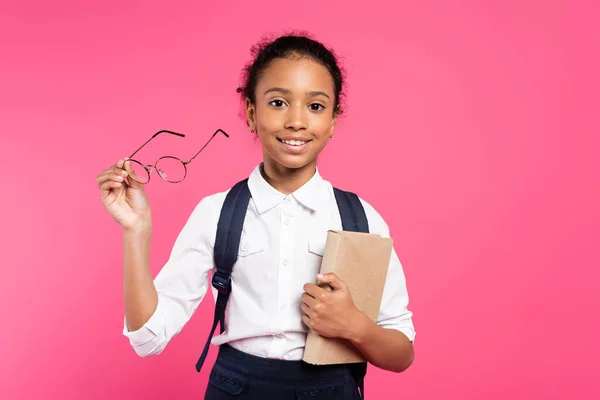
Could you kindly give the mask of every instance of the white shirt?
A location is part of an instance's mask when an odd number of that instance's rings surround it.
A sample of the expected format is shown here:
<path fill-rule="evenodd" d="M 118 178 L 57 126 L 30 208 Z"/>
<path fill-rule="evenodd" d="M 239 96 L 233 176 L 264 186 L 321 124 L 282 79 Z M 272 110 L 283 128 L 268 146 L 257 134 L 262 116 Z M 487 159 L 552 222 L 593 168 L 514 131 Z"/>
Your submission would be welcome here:
<path fill-rule="evenodd" d="M 342 229 L 339 213 L 331 184 L 323 179 L 317 171 L 310 181 L 287 197 L 268 184 L 261 174 L 259 164 L 249 177 L 248 183 L 252 198 L 248 207 L 237 260 L 232 273 L 232 290 L 227 306 L 225 318 L 226 331 L 220 335 L 216 332 L 211 344 L 218 345 L 226 343 L 239 350 L 262 357 L 278 359 L 297 360 L 302 358 L 308 329 L 302 322 L 301 298 L 304 283 L 316 281 L 316 275 L 320 270 L 327 230 Z M 161 353 L 168 343 L 187 323 L 204 297 L 210 284 L 209 273 L 214 267 L 213 253 L 218 219 L 227 191 L 203 198 L 197 205 L 177 238 L 168 261 L 155 278 L 155 286 L 158 293 L 158 304 L 154 313 L 144 326 L 129 333 L 125 324 L 123 331 L 138 355 L 143 357 Z M 407 308 L 409 300 L 402 266 L 394 249 L 390 262 L 377 322 L 380 327 L 400 330 L 412 341 L 415 335 L 411 313 Z M 361 199 L 367 215 L 370 231 L 390 238 L 388 226 L 374 208 Z M 218 292 L 211 286 L 215 300 Z"/>

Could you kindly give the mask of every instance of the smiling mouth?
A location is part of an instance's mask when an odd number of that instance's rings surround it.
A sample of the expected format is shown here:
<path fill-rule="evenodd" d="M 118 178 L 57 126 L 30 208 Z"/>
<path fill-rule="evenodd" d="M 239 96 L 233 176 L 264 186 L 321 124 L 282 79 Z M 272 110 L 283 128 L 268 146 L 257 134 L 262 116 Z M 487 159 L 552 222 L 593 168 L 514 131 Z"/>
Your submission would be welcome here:
<path fill-rule="evenodd" d="M 287 145 L 294 146 L 301 146 L 311 141 L 309 140 L 286 140 L 278 138 L 277 139 L 278 141 Z"/>

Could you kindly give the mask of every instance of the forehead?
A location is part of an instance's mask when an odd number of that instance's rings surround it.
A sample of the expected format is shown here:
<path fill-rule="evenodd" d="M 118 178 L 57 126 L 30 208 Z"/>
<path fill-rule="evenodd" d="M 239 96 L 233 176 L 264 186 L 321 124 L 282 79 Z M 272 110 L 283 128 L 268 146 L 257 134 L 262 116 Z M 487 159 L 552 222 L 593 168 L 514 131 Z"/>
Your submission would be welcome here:
<path fill-rule="evenodd" d="M 257 83 L 257 90 L 259 95 L 265 91 L 272 87 L 279 87 L 291 90 L 293 92 L 318 91 L 323 91 L 333 96 L 334 88 L 334 83 L 331 75 L 326 67 L 308 58 L 289 59 L 276 59 L 263 71 L 262 75 Z"/>

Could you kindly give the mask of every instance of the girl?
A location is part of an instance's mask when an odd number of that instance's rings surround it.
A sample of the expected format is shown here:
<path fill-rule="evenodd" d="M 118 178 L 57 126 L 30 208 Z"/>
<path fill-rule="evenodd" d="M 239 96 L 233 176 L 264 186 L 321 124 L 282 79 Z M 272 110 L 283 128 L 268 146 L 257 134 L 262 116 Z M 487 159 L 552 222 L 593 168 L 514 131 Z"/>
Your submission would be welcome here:
<path fill-rule="evenodd" d="M 224 319 L 226 329 L 211 341 L 220 348 L 210 376 L 205 399 L 293 399 L 317 395 L 321 399 L 360 398 L 357 383 L 344 365 L 312 366 L 301 361 L 308 328 L 326 337 L 336 337 L 348 340 L 375 366 L 394 372 L 404 371 L 412 362 L 414 332 L 403 270 L 395 250 L 392 254 L 378 320 L 374 322 L 356 308 L 344 282 L 336 274 L 318 275 L 327 229 L 343 229 L 332 185 L 321 177 L 316 165 L 318 155 L 333 137 L 336 121 L 341 112 L 343 77 L 334 54 L 320 43 L 302 35 L 287 35 L 253 48 L 254 59 L 244 70 L 242 87 L 238 91 L 244 100 L 246 121 L 251 132 L 257 135 L 263 149 L 263 159 L 246 180 L 252 198 L 247 207 L 237 258 L 231 277 L 231 291 Z M 151 213 L 143 185 L 137 182 L 130 162 L 124 159 L 100 174 L 97 179 L 104 207 L 120 225 L 123 233 L 125 322 L 123 333 L 141 357 L 159 354 L 188 321 L 207 292 L 209 271 L 214 267 L 214 249 L 219 217 L 228 191 L 208 196 L 199 202 L 176 240 L 169 259 L 153 282 L 150 270 Z M 388 227 L 380 215 L 361 198 L 371 232 L 389 237 Z M 334 290 L 328 291 L 314 284 L 315 276 Z"/>

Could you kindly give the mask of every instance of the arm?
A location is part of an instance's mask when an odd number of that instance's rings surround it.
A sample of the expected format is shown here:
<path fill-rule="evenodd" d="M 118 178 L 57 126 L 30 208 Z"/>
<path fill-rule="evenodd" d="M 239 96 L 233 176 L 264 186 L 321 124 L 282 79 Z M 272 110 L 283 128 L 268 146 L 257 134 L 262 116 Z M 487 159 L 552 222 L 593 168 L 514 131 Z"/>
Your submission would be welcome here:
<path fill-rule="evenodd" d="M 408 310 L 409 300 L 406 279 L 402 265 L 395 249 L 393 248 L 390 261 L 379 312 L 376 323 L 363 315 L 357 317 L 357 323 L 353 325 L 353 330 L 348 334 L 348 338 L 365 356 L 373 364 L 384 369 L 399 372 L 406 370 L 412 363 L 414 359 L 414 352 L 413 343 L 415 336 L 415 331 L 412 319 L 412 313 Z M 389 227 L 378 212 L 368 203 L 361 199 L 373 233 L 378 233 L 383 237 L 391 237 Z"/>
<path fill-rule="evenodd" d="M 152 315 L 157 305 L 157 293 L 152 281 L 150 269 L 150 251 L 152 224 L 151 209 L 143 185 L 138 182 L 135 173 L 127 159 L 121 159 L 114 165 L 104 170 L 97 176 L 96 181 L 99 186 L 103 205 L 111 216 L 119 223 L 123 233 L 122 237 L 124 273 L 124 299 L 127 318 L 127 324 L 130 329 L 139 329 Z"/>
<path fill-rule="evenodd" d="M 152 282 L 150 275 L 150 236 L 149 231 L 128 232 L 124 237 L 125 263 L 125 317 L 123 332 L 138 355 L 142 357 L 156 355 L 162 352 L 173 337 L 177 335 L 190 319 L 205 295 L 208 288 L 208 273 L 213 267 L 213 248 L 216 229 L 214 218 L 214 210 L 217 205 L 215 197 L 211 196 L 202 200 L 196 207 L 178 236 L 168 260 Z"/>
<path fill-rule="evenodd" d="M 156 309 L 158 302 L 158 295 L 153 280 L 150 269 L 150 261 L 151 227 L 141 227 L 143 228 L 123 232 L 124 272 L 123 280 L 124 290 L 124 298 L 127 329 L 130 331 L 135 331 L 141 328 L 150 318 Z"/>
<path fill-rule="evenodd" d="M 412 363 L 414 359 L 414 349 L 412 343 L 405 334 L 398 330 L 392 329 L 388 329 L 381 327 L 362 313 L 358 312 L 355 322 L 345 336 L 367 359 L 372 364 L 383 369 L 395 372 L 401 372 L 407 369 Z"/>
<path fill-rule="evenodd" d="M 412 320 L 412 314 L 408 309 L 409 300 L 406 285 L 406 281 L 402 266 L 394 249 L 392 253 L 378 317 L 376 323 L 361 313 L 356 318 L 356 323 L 351 326 L 351 331 L 347 333 L 347 337 L 365 356 L 373 364 L 381 368 L 397 372 L 405 371 L 412 363 L 414 359 L 413 339 L 415 335 Z"/>
<path fill-rule="evenodd" d="M 170 258 L 153 282 L 150 267 L 150 251 L 152 231 L 151 211 L 143 185 L 136 181 L 135 173 L 126 159 L 121 159 L 117 163 L 101 172 L 96 178 L 104 207 L 123 229 L 123 276 L 125 313 L 123 332 L 138 355 L 146 356 L 160 353 L 173 336 L 177 334 L 187 322 L 206 293 L 208 273 L 213 266 L 213 249 L 216 226 L 214 218 L 214 208 L 219 196 L 213 196 L 203 199 L 197 206 L 180 233 L 174 246 Z"/>

